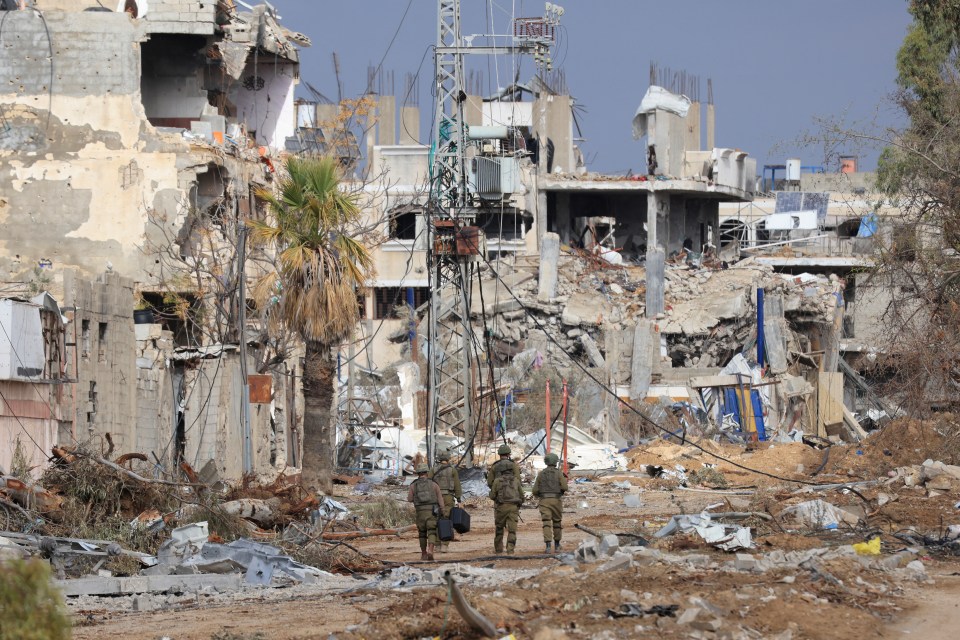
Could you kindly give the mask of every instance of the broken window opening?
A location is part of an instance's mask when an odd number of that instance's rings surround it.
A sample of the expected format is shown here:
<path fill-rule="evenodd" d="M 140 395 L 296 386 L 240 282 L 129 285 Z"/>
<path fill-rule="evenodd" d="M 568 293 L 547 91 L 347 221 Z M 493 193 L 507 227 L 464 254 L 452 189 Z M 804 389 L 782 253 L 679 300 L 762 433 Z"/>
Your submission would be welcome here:
<path fill-rule="evenodd" d="M 861 218 L 857 217 L 857 218 L 848 219 L 838 225 L 836 231 L 838 238 L 845 239 L 856 238 L 859 231 L 861 223 Z"/>
<path fill-rule="evenodd" d="M 98 322 L 98 362 L 106 362 L 106 349 L 108 330 L 108 323 L 104 322 Z"/>
<path fill-rule="evenodd" d="M 88 358 L 90 351 L 90 321 L 85 319 L 81 321 L 81 358 Z"/>
<path fill-rule="evenodd" d="M 392 210 L 389 215 L 389 235 L 392 240 L 405 240 L 412 241 L 417 239 L 417 218 L 424 213 L 420 207 L 409 206 L 405 206 Z"/>
<path fill-rule="evenodd" d="M 722 249 L 732 244 L 738 245 L 744 241 L 746 237 L 746 226 L 740 219 L 728 219 L 721 223 L 720 228 L 720 242 Z"/>
<path fill-rule="evenodd" d="M 512 241 L 523 240 L 527 232 L 532 228 L 533 217 L 525 212 L 509 209 L 510 210 L 477 213 L 476 225 L 480 227 L 486 235 L 489 243 L 501 240 L 506 241 Z"/>
<path fill-rule="evenodd" d="M 97 397 L 98 399 L 98 393 L 96 390 L 96 381 L 89 381 L 88 400 L 86 416 L 88 425 L 94 425 L 97 412 L 98 404 Z"/>
<path fill-rule="evenodd" d="M 142 298 L 154 311 L 156 322 L 173 334 L 174 345 L 180 347 L 195 347 L 203 344 L 203 311 L 200 299 L 193 292 L 142 292 Z"/>
<path fill-rule="evenodd" d="M 398 307 L 401 308 L 407 304 L 407 287 L 376 287 L 374 291 L 374 320 L 399 319 Z M 428 287 L 414 287 L 414 310 L 429 301 L 430 296 Z"/>
<path fill-rule="evenodd" d="M 199 36 L 176 34 L 153 34 L 141 47 L 141 97 L 147 118 L 152 125 L 159 127 L 172 127 L 191 130 L 191 122 L 200 121 L 202 117 L 212 115 L 205 86 L 205 72 L 208 62 L 205 54 L 206 38 Z"/>
<path fill-rule="evenodd" d="M 214 163 L 208 163 L 206 171 L 197 175 L 197 181 L 191 190 L 191 199 L 193 207 L 203 216 L 218 226 L 223 227 L 224 215 L 228 206 L 228 200 L 227 185 L 230 179 L 229 174 L 225 168 Z"/>

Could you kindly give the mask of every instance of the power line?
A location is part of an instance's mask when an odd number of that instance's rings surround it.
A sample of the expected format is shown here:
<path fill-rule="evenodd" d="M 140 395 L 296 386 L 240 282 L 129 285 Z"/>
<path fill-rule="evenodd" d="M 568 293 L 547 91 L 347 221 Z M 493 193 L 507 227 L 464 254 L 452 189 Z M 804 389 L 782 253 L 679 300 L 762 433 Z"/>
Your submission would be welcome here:
<path fill-rule="evenodd" d="M 604 391 L 614 397 L 622 404 L 641 419 L 662 432 L 670 435 L 674 435 L 671 431 L 653 421 L 641 412 L 631 404 L 621 399 L 613 389 L 593 375 L 581 362 L 570 355 L 545 328 L 543 324 L 526 306 L 504 281 L 483 252 L 477 252 L 488 266 L 493 274 L 503 285 L 505 290 L 519 303 L 521 308 L 529 318 L 531 318 L 544 335 L 586 375 Z M 749 467 L 713 452 L 692 441 L 688 441 L 690 445 L 702 452 L 742 470 L 778 480 L 811 486 L 820 486 L 821 483 L 812 482 L 807 480 L 787 478 Z"/>
<path fill-rule="evenodd" d="M 372 91 L 372 87 L 374 80 L 381 70 L 384 63 L 403 26 L 405 20 L 413 3 L 413 0 L 408 0 L 408 3 L 394 33 L 381 59 L 374 72 L 370 77 L 368 81 L 368 85 L 365 93 L 369 93 Z"/>

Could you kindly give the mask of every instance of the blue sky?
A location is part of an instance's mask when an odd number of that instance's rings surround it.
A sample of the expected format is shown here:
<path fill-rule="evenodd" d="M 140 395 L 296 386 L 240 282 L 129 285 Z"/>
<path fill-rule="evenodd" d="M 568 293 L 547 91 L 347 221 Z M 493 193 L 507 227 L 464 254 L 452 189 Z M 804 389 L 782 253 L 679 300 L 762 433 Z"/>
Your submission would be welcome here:
<path fill-rule="evenodd" d="M 816 117 L 838 117 L 854 128 L 901 126 L 903 119 L 889 101 L 895 86 L 895 56 L 910 21 L 905 0 L 808 0 L 801 2 L 755 0 L 567 0 L 556 3 L 565 7 L 563 42 L 554 59 L 565 72 L 570 92 L 584 108 L 581 121 L 585 141 L 582 146 L 593 170 L 613 173 L 642 167 L 642 145 L 631 137 L 631 118 L 648 85 L 650 62 L 701 76 L 702 98 L 706 100 L 706 77 L 713 80 L 717 119 L 717 146 L 742 148 L 763 163 L 782 163 L 787 157 L 800 156 L 806 166 L 820 164 L 825 153 L 818 144 L 799 148 L 794 142 L 817 129 Z M 310 35 L 314 45 L 302 52 L 302 78 L 332 99 L 337 93 L 331 53 L 338 52 L 345 96 L 356 96 L 366 89 L 368 66 L 377 66 L 396 32 L 382 69 L 395 72 L 396 93 L 403 95 L 403 76 L 419 71 L 419 100 L 427 132 L 434 64 L 427 49 L 436 39 L 437 0 L 413 0 L 398 33 L 397 28 L 409 0 L 271 0 L 281 13 L 285 27 Z M 542 15 L 544 2 L 527 0 L 463 0 L 463 34 L 487 33 L 489 18 L 498 34 L 508 31 L 512 16 Z M 485 87 L 512 81 L 509 58 L 481 69 Z M 847 149 L 861 156 L 861 169 L 872 170 L 877 156 L 875 149 Z M 533 69 L 529 61 L 521 69 L 521 80 L 528 80 Z"/>

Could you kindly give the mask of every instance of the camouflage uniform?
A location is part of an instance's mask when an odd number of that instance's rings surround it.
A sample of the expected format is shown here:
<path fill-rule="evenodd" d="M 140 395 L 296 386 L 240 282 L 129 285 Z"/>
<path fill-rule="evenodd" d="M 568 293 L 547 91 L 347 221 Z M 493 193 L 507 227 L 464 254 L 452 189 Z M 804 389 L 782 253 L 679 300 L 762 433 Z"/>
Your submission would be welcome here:
<path fill-rule="evenodd" d="M 435 546 L 438 541 L 437 522 L 443 503 L 443 497 L 439 486 L 431 479 L 426 476 L 428 469 L 425 464 L 417 468 L 419 477 L 409 487 L 407 500 L 414 503 L 416 510 L 416 522 L 418 530 L 422 560 L 434 560 L 432 555 Z"/>
<path fill-rule="evenodd" d="M 506 469 L 511 469 L 515 478 L 519 480 L 520 476 L 520 468 L 518 464 L 509 457 L 509 453 L 495 462 L 489 469 L 487 473 L 487 481 L 488 487 L 492 488 L 497 477 Z"/>
<path fill-rule="evenodd" d="M 438 458 L 441 460 L 441 465 L 430 472 L 429 477 L 433 479 L 440 487 L 443 498 L 442 511 L 443 518 L 449 519 L 455 501 L 459 501 L 462 496 L 462 491 L 458 472 L 455 466 L 448 462 L 449 456 L 444 454 Z M 447 551 L 449 545 L 449 541 L 441 541 L 441 546 L 440 550 L 443 552 Z"/>
<path fill-rule="evenodd" d="M 506 553 L 513 554 L 516 543 L 516 532 L 519 515 L 519 509 L 522 502 L 522 493 L 520 484 L 519 475 L 515 475 L 509 466 L 500 472 L 494 482 L 490 492 L 490 497 L 495 503 L 495 530 L 494 547 L 496 553 L 503 553 L 503 536 L 505 528 L 507 532 Z"/>
<path fill-rule="evenodd" d="M 540 498 L 539 505 L 543 529 L 543 536 L 547 552 L 549 552 L 551 540 L 554 544 L 554 550 L 559 550 L 562 534 L 562 496 L 568 489 L 567 479 L 563 475 L 556 467 L 557 461 L 555 454 L 549 454 L 546 458 L 548 466 L 539 473 L 532 490 L 534 496 Z"/>

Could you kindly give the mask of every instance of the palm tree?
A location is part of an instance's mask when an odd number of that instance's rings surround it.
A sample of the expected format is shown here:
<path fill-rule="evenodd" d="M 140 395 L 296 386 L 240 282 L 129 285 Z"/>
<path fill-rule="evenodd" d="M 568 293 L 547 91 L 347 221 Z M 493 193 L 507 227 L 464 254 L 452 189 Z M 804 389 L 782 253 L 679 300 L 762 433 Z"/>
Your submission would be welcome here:
<path fill-rule="evenodd" d="M 266 202 L 272 221 L 249 221 L 251 243 L 272 248 L 275 254 L 272 270 L 258 280 L 253 292 L 255 303 L 267 311 L 272 323 L 299 333 L 306 344 L 303 378 L 304 410 L 302 467 L 304 485 L 327 491 L 331 490 L 334 461 L 334 426 L 331 414 L 335 387 L 335 348 L 350 335 L 359 318 L 357 292 L 373 275 L 373 259 L 365 246 L 348 233 L 359 221 L 360 213 L 355 196 L 340 190 L 341 176 L 337 161 L 329 157 L 316 158 L 291 158 L 285 164 L 287 176 L 279 181 L 277 194 L 265 189 L 258 190 L 257 195 Z"/>

